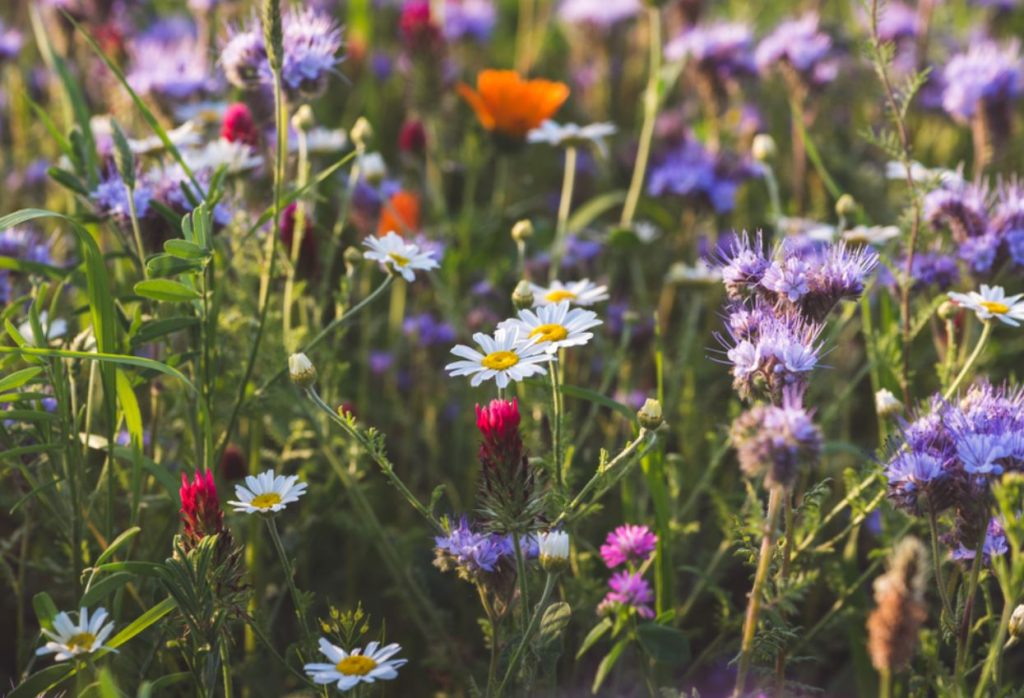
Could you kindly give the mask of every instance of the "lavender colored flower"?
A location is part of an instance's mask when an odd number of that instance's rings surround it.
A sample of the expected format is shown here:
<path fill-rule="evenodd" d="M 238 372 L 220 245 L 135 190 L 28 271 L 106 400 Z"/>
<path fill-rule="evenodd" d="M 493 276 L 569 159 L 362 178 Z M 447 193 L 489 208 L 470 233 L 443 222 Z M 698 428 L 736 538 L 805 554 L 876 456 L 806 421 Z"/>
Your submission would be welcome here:
<path fill-rule="evenodd" d="M 389 372 L 393 366 L 395 361 L 395 357 L 391 352 L 380 350 L 370 351 L 369 360 L 369 366 L 372 373 L 379 376 Z"/>
<path fill-rule="evenodd" d="M 730 299 L 738 300 L 748 297 L 760 283 L 771 262 L 766 251 L 762 234 L 759 230 L 752 238 L 745 230 L 741 235 L 735 236 L 729 246 L 719 245 L 718 261 L 721 265 L 723 281 Z"/>
<path fill-rule="evenodd" d="M 1024 91 L 1024 65 L 1021 60 L 1019 43 L 1015 41 L 1001 46 L 991 40 L 973 44 L 964 52 L 951 58 L 943 71 L 944 89 L 942 101 L 943 108 L 954 118 L 963 121 L 969 121 L 975 114 L 980 106 L 990 108 L 997 104 L 1011 102 L 1019 98 Z"/>
<path fill-rule="evenodd" d="M 1000 185 L 996 194 L 996 202 L 992 210 L 991 228 L 997 236 L 1005 240 L 1010 257 L 1017 266 L 1024 266 L 1024 186 L 1018 180 L 1011 180 Z"/>
<path fill-rule="evenodd" d="M 912 291 L 919 291 L 934 287 L 942 292 L 956 285 L 960 277 L 960 271 L 956 258 L 949 255 L 930 251 L 920 251 L 914 255 L 911 265 Z M 887 267 L 880 267 L 878 276 L 881 284 L 894 289 L 898 287 L 897 276 Z M 905 269 L 905 257 L 895 260 L 894 268 L 897 274 L 902 274 Z"/>
<path fill-rule="evenodd" d="M 637 0 L 564 0 L 558 10 L 558 15 L 562 22 L 569 24 L 587 25 L 592 28 L 606 30 L 618 23 L 636 16 L 642 10 L 642 4 Z"/>
<path fill-rule="evenodd" d="M 903 2 L 888 2 L 881 6 L 878 19 L 878 37 L 883 42 L 898 42 L 904 39 L 910 39 L 916 37 L 920 30 L 920 21 L 917 9 Z M 870 16 L 865 14 L 864 21 L 870 31 Z"/>
<path fill-rule="evenodd" d="M 785 63 L 800 75 L 809 85 L 822 85 L 835 78 L 837 67 L 832 54 L 833 43 L 829 35 L 820 30 L 818 14 L 809 13 L 800 18 L 788 20 L 781 23 L 759 44 L 755 52 L 755 61 L 760 71 L 765 72 L 780 63 Z"/>
<path fill-rule="evenodd" d="M 89 195 L 101 215 L 109 215 L 120 221 L 127 221 L 130 217 L 129 192 L 119 173 L 113 172 L 99 183 L 96 189 Z M 150 203 L 154 197 L 154 191 L 142 181 L 138 181 L 134 189 L 134 202 L 136 214 L 139 218 L 145 217 L 149 210 Z"/>
<path fill-rule="evenodd" d="M 748 25 L 736 22 L 719 22 L 689 28 L 665 46 L 665 56 L 670 60 L 680 60 L 687 59 L 693 61 L 701 71 L 715 76 L 721 81 L 756 73 L 756 67 L 753 56 L 753 35 Z"/>
<path fill-rule="evenodd" d="M 493 533 L 483 533 L 474 531 L 466 517 L 461 517 L 457 525 L 451 528 L 447 535 L 435 537 L 435 566 L 444 571 L 455 570 L 464 580 L 475 581 L 484 573 L 494 572 L 511 544 L 501 536 Z"/>
<path fill-rule="evenodd" d="M 257 22 L 254 20 L 244 28 L 237 28 L 230 31 L 228 40 L 221 49 L 220 63 L 229 82 L 238 88 L 249 89 L 257 87 L 262 81 L 262 67 L 267 61 L 266 48 Z"/>
<path fill-rule="evenodd" d="M 794 484 L 801 465 L 808 466 L 816 462 L 821 449 L 822 437 L 810 414 L 802 405 L 802 391 L 786 389 L 781 405 L 759 404 L 739 416 L 732 425 L 731 439 L 738 452 L 740 467 L 748 477 L 758 477 L 764 474 L 766 486 L 788 489 Z"/>
<path fill-rule="evenodd" d="M 913 512 L 918 510 L 918 498 L 922 493 L 933 499 L 937 488 L 948 474 L 943 461 L 932 453 L 907 450 L 897 453 L 887 465 L 885 471 L 889 486 L 889 495 L 900 508 Z"/>
<path fill-rule="evenodd" d="M 811 272 L 811 267 L 807 262 L 796 256 L 791 256 L 785 259 L 772 262 L 765 271 L 760 282 L 763 287 L 786 298 L 792 303 L 796 303 L 810 291 L 809 279 Z"/>
<path fill-rule="evenodd" d="M 153 95 L 170 99 L 180 100 L 210 91 L 217 86 L 208 66 L 208 54 L 204 46 L 193 33 L 175 29 L 164 32 L 153 32 L 145 34 L 130 42 L 127 48 L 130 67 L 125 78 L 135 91 L 144 95 Z"/>
<path fill-rule="evenodd" d="M 0 64 L 6 61 L 12 60 L 16 58 L 20 52 L 23 45 L 23 37 L 20 31 L 12 27 L 7 27 L 1 19 L 0 21 Z"/>
<path fill-rule="evenodd" d="M 688 139 L 663 155 L 650 172 L 646 191 L 652 196 L 676 195 L 695 198 L 710 205 L 718 213 L 725 213 L 733 210 L 736 194 L 741 183 L 755 175 L 757 171 L 751 164 L 738 160 L 732 156 L 711 153 L 699 141 Z"/>
<path fill-rule="evenodd" d="M 489 40 L 497 21 L 497 10 L 492 0 L 446 0 L 444 7 L 444 21 L 443 32 L 445 37 L 448 41 L 469 40 L 483 42 Z"/>
<path fill-rule="evenodd" d="M 983 560 L 987 563 L 994 557 L 1005 555 L 1009 550 L 1004 528 L 996 518 L 992 518 L 987 526 L 982 547 Z M 951 552 L 952 560 L 973 561 L 976 555 L 975 547 L 968 547 L 962 543 Z"/>
<path fill-rule="evenodd" d="M 601 610 L 623 607 L 635 610 L 640 617 L 650 619 L 654 617 L 654 612 L 650 605 L 654 598 L 652 588 L 639 572 L 634 572 L 623 570 L 613 575 L 609 581 L 610 590 L 599 608 Z"/>
<path fill-rule="evenodd" d="M 448 345 L 454 342 L 456 338 L 455 328 L 449 323 L 438 319 L 430 313 L 421 313 L 406 318 L 403 322 L 403 332 L 408 336 L 415 338 L 419 344 L 424 346 L 441 345 Z"/>
<path fill-rule="evenodd" d="M 33 262 L 48 264 L 52 262 L 50 246 L 36 230 L 27 226 L 17 226 L 0 231 L 0 255 Z"/>
<path fill-rule="evenodd" d="M 624 524 L 608 534 L 605 544 L 601 546 L 600 553 L 606 565 L 611 569 L 623 564 L 643 562 L 654 551 L 658 541 L 657 536 L 646 527 L 642 525 Z"/>
<path fill-rule="evenodd" d="M 952 181 L 926 194 L 924 201 L 923 212 L 926 220 L 934 226 L 948 228 L 958 242 L 984 234 L 988 225 L 988 211 L 991 195 L 987 187 L 981 183 L 972 183 L 961 181 Z"/>

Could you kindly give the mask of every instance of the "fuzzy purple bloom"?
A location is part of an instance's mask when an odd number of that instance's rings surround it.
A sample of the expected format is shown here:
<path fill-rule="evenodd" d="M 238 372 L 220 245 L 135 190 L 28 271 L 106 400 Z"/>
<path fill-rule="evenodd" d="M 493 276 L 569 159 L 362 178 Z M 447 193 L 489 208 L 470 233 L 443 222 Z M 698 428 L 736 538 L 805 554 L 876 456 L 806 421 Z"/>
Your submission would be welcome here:
<path fill-rule="evenodd" d="M 482 533 L 472 530 L 467 517 L 461 517 L 457 525 L 451 528 L 447 536 L 435 536 L 435 565 L 444 571 L 455 568 L 463 578 L 474 579 L 484 572 L 493 572 L 504 556 L 510 544 L 502 536 L 491 533 Z"/>
<path fill-rule="evenodd" d="M 668 60 L 678 60 L 687 59 L 693 61 L 701 71 L 715 75 L 720 81 L 756 73 L 756 67 L 753 56 L 753 35 L 748 25 L 734 22 L 719 22 L 689 28 L 666 45 L 664 54 Z"/>
<path fill-rule="evenodd" d="M 995 104 L 1011 102 L 1019 98 L 1024 91 L 1024 83 L 1019 43 L 1014 42 L 1001 46 L 991 40 L 971 45 L 965 52 L 952 57 L 943 71 L 944 90 L 942 101 L 943 108 L 954 118 L 963 121 L 969 121 L 975 114 L 980 106 L 990 109 Z"/>
<path fill-rule="evenodd" d="M 709 151 L 698 140 L 688 139 L 664 154 L 650 172 L 647 187 L 648 193 L 652 196 L 675 195 L 694 198 L 709 205 L 718 213 L 730 212 L 735 204 L 735 196 L 742 182 L 754 176 L 758 171 L 753 165 L 722 154 L 715 154 Z"/>
<path fill-rule="evenodd" d="M 618 23 L 636 16 L 641 10 L 643 6 L 639 0 L 564 0 L 559 7 L 558 12 L 559 19 L 568 24 L 584 25 L 601 30 L 606 30 Z"/>
<path fill-rule="evenodd" d="M 126 79 L 135 91 L 143 95 L 153 95 L 167 99 L 180 100 L 212 91 L 216 86 L 216 81 L 210 73 L 208 62 L 208 53 L 203 45 L 196 37 L 190 26 L 184 29 L 174 26 L 165 31 L 150 32 L 130 42 L 127 47 L 130 66 Z"/>
<path fill-rule="evenodd" d="M 638 563 L 644 561 L 656 548 L 658 537 L 645 526 L 629 524 L 624 524 L 608 534 L 605 544 L 601 546 L 600 553 L 605 563 L 610 569 L 626 563 Z"/>
<path fill-rule="evenodd" d="M 836 78 L 837 67 L 832 54 L 833 43 L 829 35 L 820 30 L 818 14 L 809 13 L 798 19 L 793 19 L 782 22 L 758 45 L 755 54 L 755 62 L 761 72 L 766 72 L 777 64 L 784 62 L 800 75 L 810 85 L 822 85 Z"/>
<path fill-rule="evenodd" d="M 649 605 L 654 599 L 653 592 L 649 584 L 640 573 L 623 570 L 613 575 L 609 581 L 610 590 L 601 605 L 605 608 L 618 605 L 635 610 L 640 617 L 650 619 L 654 617 L 653 609 Z"/>
<path fill-rule="evenodd" d="M 444 21 L 443 32 L 445 37 L 448 41 L 469 40 L 480 42 L 484 42 L 490 39 L 497 21 L 497 10 L 492 0 L 446 0 L 444 7 Z"/>
<path fill-rule="evenodd" d="M 130 217 L 130 210 L 128 189 L 120 175 L 116 171 L 100 182 L 90 196 L 100 215 L 109 215 L 120 221 L 127 221 Z M 142 182 L 137 182 L 134 191 L 134 201 L 137 217 L 142 218 L 148 213 L 150 203 L 154 197 L 154 193 L 151 188 Z"/>
<path fill-rule="evenodd" d="M 811 415 L 802 405 L 802 391 L 789 389 L 784 392 L 781 405 L 759 404 L 739 416 L 732 425 L 731 436 L 733 444 L 737 450 L 741 469 L 749 477 L 765 476 L 765 484 L 769 487 L 791 488 L 794 483 L 801 465 L 813 465 L 820 453 L 822 442 L 821 432 L 814 423 Z"/>
<path fill-rule="evenodd" d="M 987 527 L 982 548 L 983 559 L 987 564 L 993 557 L 1005 555 L 1009 550 L 1008 544 L 1004 529 L 997 519 L 993 518 Z M 973 561 L 976 555 L 976 549 L 961 544 L 951 552 L 952 559 L 963 561 Z"/>

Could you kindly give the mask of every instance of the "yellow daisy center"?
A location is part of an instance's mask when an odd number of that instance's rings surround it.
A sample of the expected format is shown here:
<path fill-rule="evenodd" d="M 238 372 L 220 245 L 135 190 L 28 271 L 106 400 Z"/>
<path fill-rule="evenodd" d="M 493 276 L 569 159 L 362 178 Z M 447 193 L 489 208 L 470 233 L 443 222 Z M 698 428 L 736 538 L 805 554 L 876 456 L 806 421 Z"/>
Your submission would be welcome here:
<path fill-rule="evenodd" d="M 1011 309 L 1006 304 L 994 301 L 981 301 L 979 304 L 989 312 L 995 314 L 1005 314 Z"/>
<path fill-rule="evenodd" d="M 549 302 L 556 303 L 565 300 L 577 299 L 577 294 L 565 289 L 557 289 L 548 292 L 545 297 Z"/>
<path fill-rule="evenodd" d="M 66 645 L 70 650 L 88 650 L 92 648 L 96 638 L 92 633 L 86 632 L 82 632 L 74 635 L 67 640 Z"/>
<path fill-rule="evenodd" d="M 371 658 L 363 655 L 351 655 L 339 661 L 336 665 L 336 670 L 340 673 L 347 676 L 364 676 L 378 666 L 378 662 Z"/>
<path fill-rule="evenodd" d="M 397 265 L 403 267 L 410 263 L 411 259 L 396 253 L 392 252 L 393 253 L 388 253 L 388 257 Z"/>
<path fill-rule="evenodd" d="M 531 331 L 528 336 L 531 338 L 537 337 L 540 341 L 553 342 L 563 340 L 568 336 L 568 330 L 562 325 L 552 323 L 550 324 L 543 324 L 538 326 Z"/>
<path fill-rule="evenodd" d="M 255 496 L 250 503 L 253 507 L 260 509 L 268 509 L 282 502 L 282 498 L 277 492 L 270 492 Z"/>
<path fill-rule="evenodd" d="M 496 351 L 487 355 L 481 360 L 481 364 L 486 368 L 499 371 L 507 369 L 515 365 L 519 362 L 519 357 L 515 352 L 509 351 Z"/>

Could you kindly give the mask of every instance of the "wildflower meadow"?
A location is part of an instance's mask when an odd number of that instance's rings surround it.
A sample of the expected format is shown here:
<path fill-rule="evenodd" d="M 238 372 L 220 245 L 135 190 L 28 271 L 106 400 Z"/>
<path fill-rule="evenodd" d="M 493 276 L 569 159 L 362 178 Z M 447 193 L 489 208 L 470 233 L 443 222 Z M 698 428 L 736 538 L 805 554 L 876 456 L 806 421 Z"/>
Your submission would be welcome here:
<path fill-rule="evenodd" d="M 1024 2 L 1001 0 L 5 0 L 0 11 L 0 694 L 12 698 L 528 697 L 759 698 L 1024 698 Z"/>

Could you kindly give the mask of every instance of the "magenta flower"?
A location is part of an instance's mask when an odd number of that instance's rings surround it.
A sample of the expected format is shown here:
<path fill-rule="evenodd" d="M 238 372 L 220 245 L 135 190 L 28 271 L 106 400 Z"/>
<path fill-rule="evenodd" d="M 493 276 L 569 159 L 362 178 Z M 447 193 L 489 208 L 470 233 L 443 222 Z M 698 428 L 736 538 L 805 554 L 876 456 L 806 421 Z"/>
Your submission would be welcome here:
<path fill-rule="evenodd" d="M 650 619 L 654 617 L 654 612 L 649 605 L 653 600 L 653 593 L 649 584 L 639 572 L 620 571 L 611 577 L 609 584 L 610 590 L 598 608 L 606 608 L 621 605 L 635 609 L 639 616 Z"/>
<path fill-rule="evenodd" d="M 627 562 L 642 562 L 655 549 L 658 539 L 646 526 L 626 524 L 617 528 L 608 534 L 605 544 L 601 546 L 600 553 L 606 564 L 611 569 Z"/>

